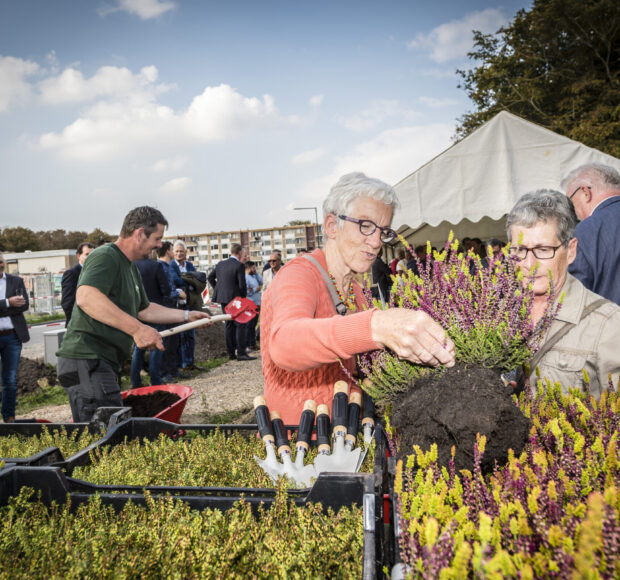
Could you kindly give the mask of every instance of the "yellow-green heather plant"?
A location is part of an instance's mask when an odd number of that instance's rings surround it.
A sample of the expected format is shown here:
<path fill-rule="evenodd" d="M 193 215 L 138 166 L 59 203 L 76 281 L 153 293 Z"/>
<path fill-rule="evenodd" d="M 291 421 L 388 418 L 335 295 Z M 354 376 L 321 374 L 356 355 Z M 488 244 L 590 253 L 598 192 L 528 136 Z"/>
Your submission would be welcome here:
<path fill-rule="evenodd" d="M 208 509 L 200 512 L 173 498 L 155 498 L 147 495 L 147 507 L 136 506 L 130 502 L 118 513 L 95 496 L 86 504 L 45 507 L 41 502 L 31 501 L 32 491 L 25 488 L 7 506 L 0 508 L 0 579 L 96 578 L 105 579 L 130 578 L 191 578 L 200 579 L 241 578 L 360 578 L 362 573 L 363 529 L 362 509 L 355 506 L 324 514 L 320 503 L 300 507 L 287 503 L 285 490 L 279 489 L 272 507 L 261 506 L 254 516 L 249 503 L 239 502 L 226 512 Z"/>
<path fill-rule="evenodd" d="M 196 486 L 272 488 L 274 483 L 258 465 L 253 456 L 265 457 L 263 441 L 255 437 L 245 437 L 239 432 L 233 432 L 229 437 L 218 429 L 206 436 L 196 436 L 175 441 L 163 434 L 153 441 L 134 439 L 115 446 L 101 446 L 90 452 L 91 464 L 74 469 L 72 476 L 95 484 L 124 485 Z M 374 459 L 374 443 L 362 466 L 362 471 L 372 471 Z M 313 462 L 316 455 L 316 449 L 311 449 L 305 460 L 307 464 Z M 293 482 L 287 478 L 285 486 L 294 486 Z"/>
<path fill-rule="evenodd" d="M 620 396 L 617 391 L 604 392 L 598 402 L 578 391 L 563 396 L 560 385 L 539 382 L 537 398 L 531 399 L 521 396 L 519 403 L 525 415 L 533 419 L 529 441 L 519 458 L 512 454 L 506 465 L 483 477 L 479 464 L 487 441 L 479 435 L 475 453 L 475 470 L 456 474 L 453 463 L 449 469 L 438 467 L 436 447 L 425 453 L 418 449 L 396 468 L 395 489 L 402 532 L 400 540 L 401 554 L 411 577 L 454 579 L 470 577 L 505 578 L 619 578 L 620 574 L 620 461 L 618 446 L 620 427 Z"/>
<path fill-rule="evenodd" d="M 23 458 L 28 457 L 50 447 L 58 447 L 64 458 L 75 454 L 103 436 L 99 434 L 93 434 L 86 429 L 69 433 L 65 427 L 51 430 L 43 426 L 40 435 L 30 436 L 15 434 L 0 437 L 0 457 L 11 458 Z"/>

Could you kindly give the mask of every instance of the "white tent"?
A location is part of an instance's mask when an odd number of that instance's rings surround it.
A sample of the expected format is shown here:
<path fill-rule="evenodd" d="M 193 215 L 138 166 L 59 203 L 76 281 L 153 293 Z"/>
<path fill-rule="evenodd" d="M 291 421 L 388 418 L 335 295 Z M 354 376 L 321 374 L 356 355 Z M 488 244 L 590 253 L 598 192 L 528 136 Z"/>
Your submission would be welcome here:
<path fill-rule="evenodd" d="M 543 188 L 559 189 L 562 178 L 573 169 L 585 163 L 596 162 L 612 166 L 620 171 L 620 160 L 506 112 L 501 112 L 484 125 L 459 142 L 449 148 L 395 185 L 402 206 L 394 217 L 393 225 L 412 245 L 423 243 L 429 238 L 434 245 L 442 245 L 451 228 L 457 237 L 505 238 L 504 224 L 506 215 L 520 196 L 530 191 Z"/>

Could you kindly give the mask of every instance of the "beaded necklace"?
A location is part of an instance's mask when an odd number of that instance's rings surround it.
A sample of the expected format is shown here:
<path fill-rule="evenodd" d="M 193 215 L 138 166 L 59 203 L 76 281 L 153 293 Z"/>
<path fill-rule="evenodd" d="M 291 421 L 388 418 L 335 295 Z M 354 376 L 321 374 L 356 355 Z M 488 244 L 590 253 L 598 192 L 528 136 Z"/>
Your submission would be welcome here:
<path fill-rule="evenodd" d="M 327 272 L 330 278 L 341 302 L 347 307 L 347 309 L 353 312 L 356 310 L 355 295 L 354 289 L 352 281 L 350 282 L 348 292 L 348 297 L 349 298 L 345 299 L 338 287 L 335 279 L 331 272 Z"/>

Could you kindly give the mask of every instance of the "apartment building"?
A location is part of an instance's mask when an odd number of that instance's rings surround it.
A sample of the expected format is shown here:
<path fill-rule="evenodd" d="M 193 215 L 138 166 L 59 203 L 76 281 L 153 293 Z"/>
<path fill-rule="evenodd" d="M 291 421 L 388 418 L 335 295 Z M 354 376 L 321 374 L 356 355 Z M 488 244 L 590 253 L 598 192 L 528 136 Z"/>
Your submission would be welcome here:
<path fill-rule="evenodd" d="M 311 250 L 322 246 L 322 237 L 321 226 L 314 224 L 305 225 L 285 226 L 278 228 L 228 231 L 172 236 L 165 236 L 165 240 L 174 241 L 179 239 L 184 241 L 187 247 L 187 258 L 198 270 L 208 271 L 220 261 L 229 258 L 231 245 L 239 242 L 248 252 L 251 260 L 260 264 L 267 262 L 271 253 L 276 250 L 281 250 L 284 263 L 293 258 L 303 249 Z"/>

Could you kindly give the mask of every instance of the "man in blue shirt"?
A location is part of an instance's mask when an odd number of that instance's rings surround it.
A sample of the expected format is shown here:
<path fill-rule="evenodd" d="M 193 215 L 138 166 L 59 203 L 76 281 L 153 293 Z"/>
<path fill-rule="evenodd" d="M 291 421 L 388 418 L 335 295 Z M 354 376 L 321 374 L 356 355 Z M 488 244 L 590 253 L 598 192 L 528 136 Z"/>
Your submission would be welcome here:
<path fill-rule="evenodd" d="M 575 236 L 578 240 L 577 257 L 567 270 L 582 282 L 590 290 L 620 305 L 620 237 L 617 232 L 620 221 L 620 172 L 609 166 L 593 163 L 579 167 L 568 174 L 562 182 L 562 187 L 568 197 L 572 202 L 580 222 L 575 231 Z"/>

